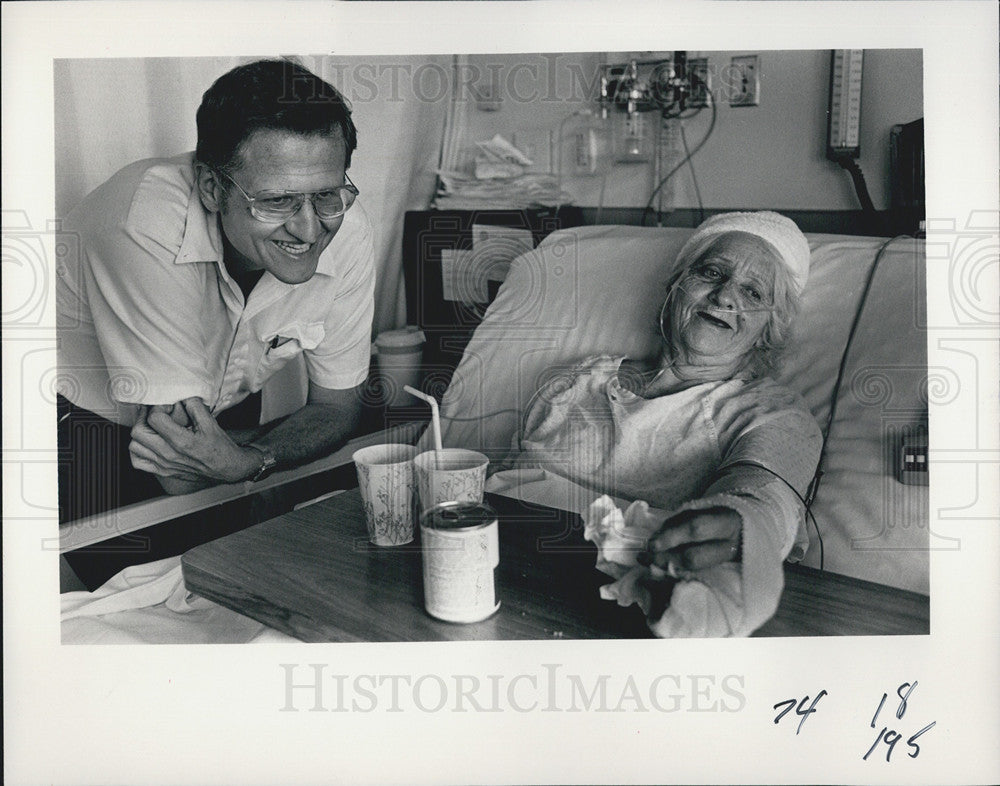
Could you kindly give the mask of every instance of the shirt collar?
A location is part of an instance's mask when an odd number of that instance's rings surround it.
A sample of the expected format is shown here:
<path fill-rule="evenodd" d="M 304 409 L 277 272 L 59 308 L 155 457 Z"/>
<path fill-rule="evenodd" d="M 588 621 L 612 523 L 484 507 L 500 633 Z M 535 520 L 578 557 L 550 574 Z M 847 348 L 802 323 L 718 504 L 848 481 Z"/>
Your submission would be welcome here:
<path fill-rule="evenodd" d="M 364 227 L 371 222 L 359 198 L 346 214 L 339 230 L 321 256 L 317 268 L 317 274 L 333 277 L 343 274 L 339 268 L 339 262 L 342 258 L 343 249 L 359 242 L 359 237 L 363 232 Z"/>
<path fill-rule="evenodd" d="M 203 262 L 216 262 L 221 265 L 223 261 L 223 247 L 217 214 L 208 212 L 202 204 L 197 186 L 193 154 L 188 154 L 187 168 L 183 175 L 190 185 L 190 191 L 183 237 L 175 262 L 179 264 Z"/>

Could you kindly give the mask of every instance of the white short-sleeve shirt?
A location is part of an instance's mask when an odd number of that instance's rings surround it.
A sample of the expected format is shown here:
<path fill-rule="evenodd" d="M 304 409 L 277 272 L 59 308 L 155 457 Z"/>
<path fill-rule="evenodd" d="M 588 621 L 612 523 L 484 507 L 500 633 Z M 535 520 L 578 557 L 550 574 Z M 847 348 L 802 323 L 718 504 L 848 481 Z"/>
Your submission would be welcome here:
<path fill-rule="evenodd" d="M 143 160 L 126 167 L 85 198 L 63 222 L 63 231 L 76 234 L 78 252 L 58 271 L 57 301 L 59 392 L 77 405 L 129 426 L 138 404 L 168 404 L 199 395 L 214 413 L 225 410 L 261 388 L 266 380 L 296 355 L 303 353 L 310 381 L 324 388 L 345 389 L 359 385 L 367 375 L 374 304 L 374 257 L 371 225 L 361 205 L 356 202 L 320 258 L 316 274 L 306 282 L 290 286 L 265 272 L 245 303 L 239 288 L 226 271 L 217 215 L 205 211 L 196 188 L 192 153 L 174 158 Z"/>

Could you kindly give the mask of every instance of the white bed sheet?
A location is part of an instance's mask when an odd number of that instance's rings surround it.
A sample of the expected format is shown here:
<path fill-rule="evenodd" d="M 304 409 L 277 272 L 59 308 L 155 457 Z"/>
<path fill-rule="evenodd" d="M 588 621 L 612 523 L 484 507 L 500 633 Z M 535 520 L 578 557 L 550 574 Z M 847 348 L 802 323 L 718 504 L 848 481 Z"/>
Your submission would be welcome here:
<path fill-rule="evenodd" d="M 181 644 L 293 642 L 298 640 L 254 620 L 187 591 L 184 585 L 179 556 L 126 568 L 93 592 L 81 591 L 64 593 L 61 597 L 61 639 L 63 644 Z"/>

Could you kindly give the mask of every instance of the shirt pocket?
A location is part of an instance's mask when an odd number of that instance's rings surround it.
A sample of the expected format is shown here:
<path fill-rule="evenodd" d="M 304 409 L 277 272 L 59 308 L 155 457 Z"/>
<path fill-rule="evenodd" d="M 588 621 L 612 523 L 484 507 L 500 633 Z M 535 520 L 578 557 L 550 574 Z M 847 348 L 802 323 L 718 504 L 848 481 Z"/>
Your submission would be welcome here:
<path fill-rule="evenodd" d="M 259 338 L 263 346 L 263 352 L 252 382 L 252 389 L 257 390 L 262 387 L 265 381 L 293 358 L 320 345 L 325 336 L 325 325 L 321 322 L 308 324 L 293 324 L 273 332 L 264 332 Z"/>

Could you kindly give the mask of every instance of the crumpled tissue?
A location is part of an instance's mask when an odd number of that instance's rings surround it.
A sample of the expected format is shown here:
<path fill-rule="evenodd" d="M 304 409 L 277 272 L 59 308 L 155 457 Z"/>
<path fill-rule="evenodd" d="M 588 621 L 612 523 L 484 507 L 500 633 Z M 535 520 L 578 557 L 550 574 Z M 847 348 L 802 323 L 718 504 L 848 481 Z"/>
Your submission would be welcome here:
<path fill-rule="evenodd" d="M 659 529 L 665 517 L 661 514 L 657 515 L 651 514 L 647 502 L 637 501 L 630 504 L 624 513 L 609 496 L 604 495 L 591 503 L 584 517 L 584 538 L 596 545 L 598 550 L 597 569 L 615 578 L 616 582 L 600 587 L 600 596 L 606 600 L 616 600 L 619 605 L 626 607 L 635 603 L 648 615 L 650 606 L 650 592 L 638 583 L 643 578 L 663 578 L 666 574 L 655 566 L 642 566 L 637 561 L 637 554 L 646 549 L 648 539 Z"/>
<path fill-rule="evenodd" d="M 606 494 L 592 502 L 584 515 L 584 538 L 598 546 L 597 569 L 616 579 L 613 583 L 600 587 L 600 596 L 607 600 L 614 600 L 623 608 L 636 603 L 647 617 L 647 622 L 653 634 L 659 637 L 718 637 L 734 635 L 728 618 L 733 614 L 726 607 L 740 595 L 740 567 L 732 562 L 697 572 L 669 574 L 658 567 L 640 565 L 637 560 L 638 553 L 645 550 L 648 539 L 658 530 L 667 516 L 664 512 L 653 509 L 644 501 L 633 501 L 624 512 Z M 643 579 L 662 580 L 669 575 L 678 581 L 672 592 L 670 604 L 659 619 L 648 619 L 652 599 L 650 592 L 642 583 Z"/>

